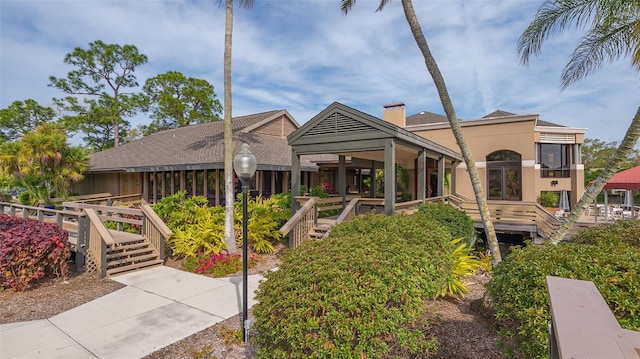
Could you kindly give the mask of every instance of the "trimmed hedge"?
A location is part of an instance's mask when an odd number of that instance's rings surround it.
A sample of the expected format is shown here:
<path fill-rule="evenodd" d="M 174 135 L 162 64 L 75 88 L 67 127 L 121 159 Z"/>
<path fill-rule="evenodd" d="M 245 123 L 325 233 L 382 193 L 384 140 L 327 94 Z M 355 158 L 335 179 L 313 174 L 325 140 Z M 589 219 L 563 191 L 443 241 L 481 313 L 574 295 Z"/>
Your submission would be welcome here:
<path fill-rule="evenodd" d="M 448 203 L 440 202 L 435 203 L 426 203 L 420 206 L 416 215 L 425 217 L 430 220 L 439 222 L 449 230 L 452 239 L 463 238 L 464 242 L 470 247 L 474 247 L 476 235 L 476 233 L 473 220 L 464 212 L 454 207 Z"/>
<path fill-rule="evenodd" d="M 267 280 L 261 284 L 256 296 L 257 303 L 252 311 L 256 319 L 253 328 L 256 334 L 253 339 L 258 346 L 260 358 L 357 358 L 407 357 L 418 354 L 427 355 L 437 351 L 436 339 L 430 336 L 427 329 L 430 324 L 423 317 L 426 300 L 435 298 L 443 292 L 453 273 L 452 245 L 448 231 L 439 224 L 420 216 L 409 217 L 398 215 L 389 217 L 370 214 L 333 227 L 327 240 L 308 242 L 286 253 L 278 271 L 266 273 Z"/>
<path fill-rule="evenodd" d="M 549 275 L 591 281 L 595 284 L 623 328 L 634 330 L 640 330 L 640 249 L 626 243 L 616 235 L 626 231 L 628 224 L 622 221 L 617 224 L 599 228 L 594 228 L 588 233 L 582 235 L 578 243 L 561 243 L 555 246 L 547 245 L 541 247 L 530 245 L 523 249 L 515 248 L 494 271 L 492 279 L 488 285 L 488 291 L 493 301 L 500 326 L 500 334 L 515 344 L 508 348 L 519 350 L 528 358 L 546 358 L 548 353 L 548 326 L 550 322 L 549 301 L 545 277 Z M 607 233 L 615 233 L 610 238 Z"/>

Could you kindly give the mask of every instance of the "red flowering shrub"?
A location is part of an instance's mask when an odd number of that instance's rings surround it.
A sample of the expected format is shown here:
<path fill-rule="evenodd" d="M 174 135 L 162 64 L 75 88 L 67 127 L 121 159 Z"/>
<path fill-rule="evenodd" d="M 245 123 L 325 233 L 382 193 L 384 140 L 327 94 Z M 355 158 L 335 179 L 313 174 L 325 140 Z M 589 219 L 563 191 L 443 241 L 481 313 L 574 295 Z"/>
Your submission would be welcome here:
<path fill-rule="evenodd" d="M 206 274 L 215 277 L 222 277 L 242 270 L 242 256 L 239 254 L 232 254 L 219 252 L 218 254 L 212 253 L 210 255 L 200 254 L 195 258 L 189 258 L 185 259 L 185 268 L 195 273 Z M 252 269 L 260 258 L 255 254 L 251 254 L 248 259 L 248 267 Z"/>
<path fill-rule="evenodd" d="M 40 222 L 36 220 L 8 216 L 0 213 L 0 284 L 4 287 L 10 287 L 17 291 L 29 289 L 32 281 L 41 278 L 47 273 L 52 273 L 59 277 L 65 278 L 68 273 L 67 261 L 70 256 L 70 251 L 67 245 L 68 239 L 68 233 L 55 224 Z"/>

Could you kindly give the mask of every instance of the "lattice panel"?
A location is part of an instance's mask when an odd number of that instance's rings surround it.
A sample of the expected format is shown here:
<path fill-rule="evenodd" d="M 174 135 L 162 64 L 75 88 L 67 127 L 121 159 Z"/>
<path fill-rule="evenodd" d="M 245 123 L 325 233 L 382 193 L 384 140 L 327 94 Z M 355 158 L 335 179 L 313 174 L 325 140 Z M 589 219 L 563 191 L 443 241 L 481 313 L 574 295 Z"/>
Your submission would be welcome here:
<path fill-rule="evenodd" d="M 99 267 L 98 262 L 90 251 L 88 251 L 85 258 L 85 269 L 87 273 L 92 273 L 97 272 Z"/>

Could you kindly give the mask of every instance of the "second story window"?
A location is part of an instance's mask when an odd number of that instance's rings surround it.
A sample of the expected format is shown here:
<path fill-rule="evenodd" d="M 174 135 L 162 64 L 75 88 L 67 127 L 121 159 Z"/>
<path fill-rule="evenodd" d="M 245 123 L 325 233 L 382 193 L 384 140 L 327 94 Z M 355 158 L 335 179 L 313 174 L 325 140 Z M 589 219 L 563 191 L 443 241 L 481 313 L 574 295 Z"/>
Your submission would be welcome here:
<path fill-rule="evenodd" d="M 538 162 L 541 168 L 541 178 L 566 178 L 570 177 L 571 155 L 571 145 L 565 144 L 554 144 L 542 143 L 538 145 Z"/>

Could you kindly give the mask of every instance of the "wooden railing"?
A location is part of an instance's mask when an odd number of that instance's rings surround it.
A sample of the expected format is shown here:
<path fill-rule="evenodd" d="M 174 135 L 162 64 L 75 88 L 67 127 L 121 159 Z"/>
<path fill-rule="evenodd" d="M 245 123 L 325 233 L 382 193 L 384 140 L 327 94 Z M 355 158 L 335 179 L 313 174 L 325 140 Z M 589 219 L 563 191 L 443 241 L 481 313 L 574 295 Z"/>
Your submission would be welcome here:
<path fill-rule="evenodd" d="M 622 329 L 605 301 L 593 282 L 587 281 L 548 276 L 546 278 L 549 297 L 551 317 L 551 324 L 549 328 L 549 359 L 583 358 L 588 359 L 612 358 L 619 359 L 640 359 L 640 332 Z"/>
<path fill-rule="evenodd" d="M 150 205 L 146 204 L 140 206 L 143 216 L 142 233 L 150 242 L 153 247 L 157 249 L 160 255 L 160 259 L 164 261 L 165 242 L 173 233 L 154 211 Z"/>
<path fill-rule="evenodd" d="M 63 208 L 68 211 L 74 211 L 81 212 L 87 209 L 93 209 L 103 223 L 108 221 L 116 223 L 117 230 L 122 232 L 124 223 L 127 223 L 141 228 L 143 223 L 142 218 L 142 213 L 140 209 L 136 208 L 121 207 L 115 206 L 97 205 L 74 202 L 63 202 Z"/>
<path fill-rule="evenodd" d="M 343 208 L 342 197 L 338 197 L 334 196 L 326 198 L 313 197 L 305 196 L 296 196 L 295 198 L 298 203 L 302 206 L 308 201 L 312 198 L 316 198 L 317 208 L 318 212 L 328 211 L 333 210 L 342 210 Z M 346 195 L 346 203 L 355 198 L 359 198 L 361 195 Z"/>
<path fill-rule="evenodd" d="M 95 210 L 91 208 L 85 208 L 84 211 L 86 214 L 89 221 L 87 263 L 87 270 L 91 271 L 94 269 L 99 272 L 101 277 L 105 277 L 107 273 L 107 248 L 116 246 L 116 243 L 111 234 L 104 225 Z"/>
<path fill-rule="evenodd" d="M 308 198 L 300 209 L 292 216 L 288 222 L 284 224 L 280 230 L 283 236 L 289 235 L 289 247 L 294 248 L 303 243 L 309 236 L 309 232 L 317 223 L 317 205 L 318 197 L 306 197 Z"/>

